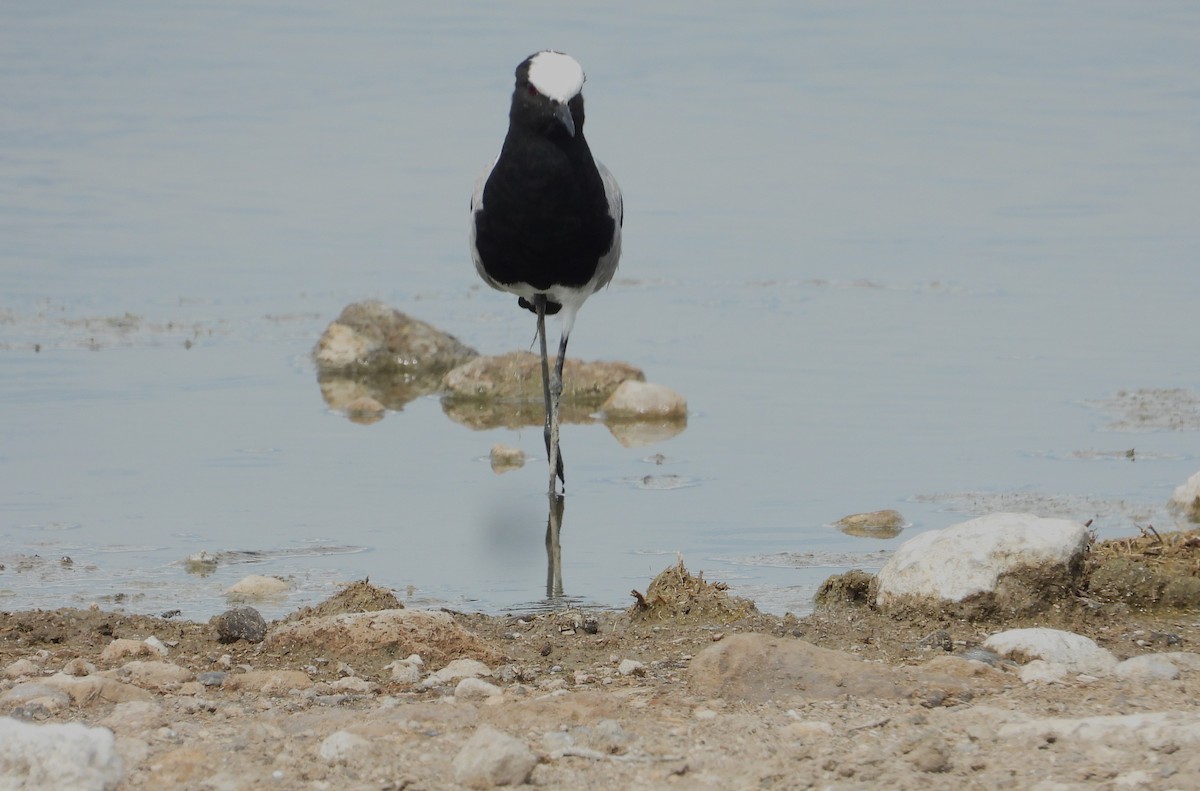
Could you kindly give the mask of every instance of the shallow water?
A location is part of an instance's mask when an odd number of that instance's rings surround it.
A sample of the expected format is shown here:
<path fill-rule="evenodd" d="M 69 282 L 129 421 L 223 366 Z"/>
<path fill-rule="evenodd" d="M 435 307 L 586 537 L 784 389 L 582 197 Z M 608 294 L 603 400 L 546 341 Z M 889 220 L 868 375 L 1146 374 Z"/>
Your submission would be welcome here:
<path fill-rule="evenodd" d="M 367 427 L 325 407 L 308 354 L 325 326 L 350 301 L 377 297 L 491 354 L 530 346 L 531 316 L 477 282 L 465 247 L 466 197 L 503 137 L 513 66 L 547 44 L 575 54 L 588 70 L 588 138 L 626 193 L 625 253 L 616 281 L 582 310 L 569 351 L 582 359 L 624 359 L 689 398 L 688 430 L 663 443 L 627 449 L 600 424 L 563 428 L 569 485 L 561 536 L 563 598 L 583 605 L 618 606 L 676 557 L 774 611 L 804 612 L 823 577 L 851 567 L 875 568 L 907 537 L 1001 507 L 1092 519 L 1102 537 L 1170 523 L 1161 504 L 1199 466 L 1196 422 L 1132 422 L 1107 398 L 1143 388 L 1184 390 L 1161 409 L 1194 416 L 1200 245 L 1199 9 L 1186 3 L 1137 10 L 1084 2 L 968 11 L 952 4 L 762 4 L 730 11 L 684 3 L 577 10 L 550 3 L 511 8 L 236 4 L 188 11 L 157 4 L 6 3 L 0 10 L 0 528 L 0 605 L 7 609 L 93 603 L 206 617 L 225 608 L 224 588 L 250 572 L 289 577 L 295 592 L 262 608 L 270 616 L 325 596 L 337 583 L 367 576 L 422 603 L 495 611 L 545 605 L 547 589 L 545 473 L 540 429 L 472 431 L 446 418 L 437 399 L 423 398 Z M 912 524 L 894 540 L 852 538 L 829 526 L 843 514 L 894 507 Z M 538 458 L 516 472 L 494 475 L 486 455 L 496 441 L 519 446 Z M 197 552 L 235 552 L 204 576 L 184 560 Z"/>

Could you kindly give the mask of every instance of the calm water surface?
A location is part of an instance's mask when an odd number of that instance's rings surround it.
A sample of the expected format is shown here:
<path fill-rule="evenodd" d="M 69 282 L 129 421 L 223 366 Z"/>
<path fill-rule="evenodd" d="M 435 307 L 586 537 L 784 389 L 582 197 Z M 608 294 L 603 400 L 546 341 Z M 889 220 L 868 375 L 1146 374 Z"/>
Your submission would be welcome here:
<path fill-rule="evenodd" d="M 1200 390 L 1200 222 L 1200 8 L 1191 3 L 1009 3 L 992 12 L 939 3 L 762 3 L 729 11 L 709 3 L 611 4 L 590 12 L 550 3 L 508 4 L 233 4 L 183 9 L 170 4 L 10 2 L 0 7 L 0 557 L 0 608 L 102 604 L 206 617 L 225 608 L 224 589 L 249 572 L 289 577 L 295 592 L 262 608 L 271 617 L 327 595 L 338 583 L 367 576 L 420 602 L 496 612 L 546 604 L 545 475 L 540 429 L 472 431 L 446 418 L 436 398 L 420 399 L 371 426 L 353 425 L 323 402 L 308 353 L 326 325 L 348 302 L 374 297 L 449 331 L 486 354 L 530 347 L 532 317 L 478 283 L 465 246 L 467 200 L 476 174 L 499 149 L 514 66 L 547 45 L 573 53 L 587 68 L 588 140 L 621 181 L 626 198 L 625 254 L 616 281 L 581 312 L 570 351 L 581 358 L 627 360 L 689 398 L 689 428 L 671 441 L 627 449 L 600 424 L 564 427 L 569 486 L 562 532 L 562 580 L 566 601 L 618 607 L 677 556 L 771 610 L 803 612 L 822 578 L 850 567 L 876 568 L 904 538 L 1001 507 L 1095 520 L 1102 537 L 1171 522 L 1160 506 L 1200 464 L 1194 404 L 1182 429 L 1124 426 L 1098 402 L 1141 388 Z M 851 538 L 828 525 L 846 513 L 896 507 L 912 525 L 894 540 Z M 496 441 L 519 446 L 539 458 L 519 471 L 496 476 L 485 458 Z M 208 575 L 183 563 L 197 552 L 231 553 Z"/>

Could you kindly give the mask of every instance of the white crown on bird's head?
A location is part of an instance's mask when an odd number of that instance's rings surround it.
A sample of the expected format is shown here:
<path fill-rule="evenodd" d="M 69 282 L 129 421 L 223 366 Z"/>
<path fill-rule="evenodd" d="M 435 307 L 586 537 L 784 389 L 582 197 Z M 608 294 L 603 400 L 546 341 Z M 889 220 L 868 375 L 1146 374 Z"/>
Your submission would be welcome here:
<path fill-rule="evenodd" d="M 532 55 L 529 59 L 528 76 L 529 83 L 541 94 L 554 101 L 565 103 L 580 93 L 586 78 L 581 66 L 573 57 L 557 51 L 545 50 Z"/>

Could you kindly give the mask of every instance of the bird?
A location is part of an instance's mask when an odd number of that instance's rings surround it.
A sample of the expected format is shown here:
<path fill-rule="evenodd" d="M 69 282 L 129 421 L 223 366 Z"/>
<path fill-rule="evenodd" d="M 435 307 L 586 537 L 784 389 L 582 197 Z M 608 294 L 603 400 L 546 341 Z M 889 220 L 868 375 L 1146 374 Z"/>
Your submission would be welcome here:
<path fill-rule="evenodd" d="M 556 494 L 556 479 L 566 486 L 559 440 L 558 408 L 562 391 L 562 370 L 568 342 L 578 311 L 589 296 L 610 283 L 616 271 L 621 253 L 624 199 L 612 173 L 593 157 L 584 135 L 583 69 L 573 57 L 555 50 L 543 50 L 530 55 L 517 66 L 506 135 L 499 154 L 477 179 L 470 202 L 469 244 L 477 273 L 491 287 L 517 296 L 519 306 L 536 313 L 546 415 L 544 433 L 549 465 L 549 492 Z M 545 317 L 561 313 L 562 331 L 553 373 L 548 364 Z"/>

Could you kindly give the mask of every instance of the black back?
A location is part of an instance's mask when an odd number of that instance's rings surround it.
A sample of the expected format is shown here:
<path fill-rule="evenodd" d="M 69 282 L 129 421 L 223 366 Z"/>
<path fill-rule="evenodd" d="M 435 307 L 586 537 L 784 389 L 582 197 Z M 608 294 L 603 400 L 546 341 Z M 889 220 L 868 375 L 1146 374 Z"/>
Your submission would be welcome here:
<path fill-rule="evenodd" d="M 538 290 L 555 286 L 582 287 L 594 278 L 598 262 L 612 247 L 615 226 L 603 183 L 583 133 L 584 119 L 583 96 L 576 94 L 568 103 L 576 131 L 573 137 L 555 114 L 554 103 L 529 85 L 529 59 L 518 66 L 508 132 L 499 156 L 485 182 L 481 210 L 475 213 L 475 243 L 483 267 L 491 278 L 504 286 L 523 282 Z"/>

